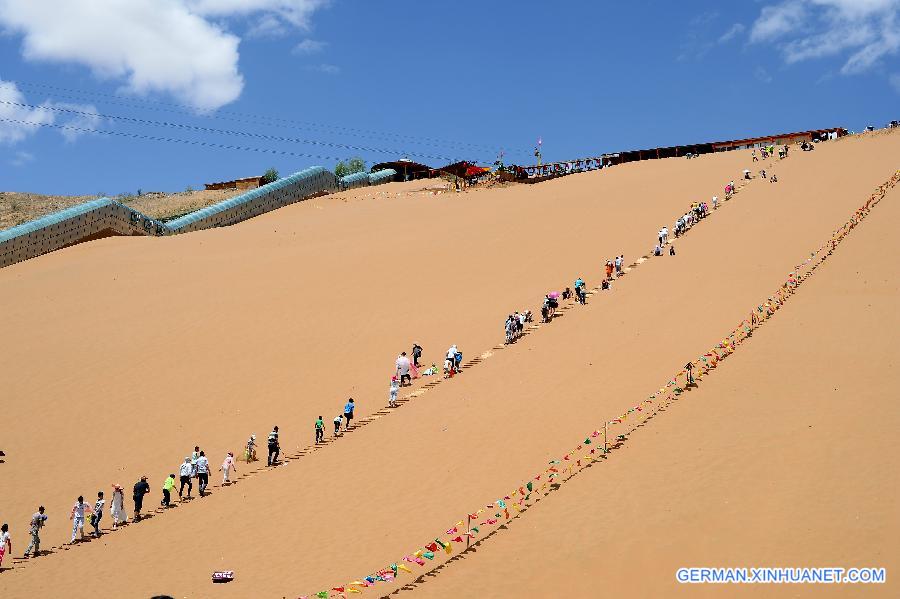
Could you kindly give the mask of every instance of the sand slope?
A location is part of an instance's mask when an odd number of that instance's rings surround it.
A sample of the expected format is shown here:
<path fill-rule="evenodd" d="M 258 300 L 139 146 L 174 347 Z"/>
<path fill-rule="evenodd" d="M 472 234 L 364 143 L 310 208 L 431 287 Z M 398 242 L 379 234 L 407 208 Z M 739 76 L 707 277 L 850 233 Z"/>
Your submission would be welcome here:
<path fill-rule="evenodd" d="M 12 337 L 1 358 L 22 376 L 13 380 L 10 422 L 27 422 L 37 405 L 44 415 L 38 428 L 44 451 L 24 457 L 34 442 L 34 428 L 10 426 L 2 475 L 17 491 L 4 498 L 3 513 L 23 513 L 15 540 L 23 548 L 25 521 L 38 500 L 54 508 L 44 542 L 66 539 L 63 516 L 75 494 L 107 486 L 113 476 L 130 485 L 141 470 L 151 473 L 157 486 L 195 442 L 209 448 L 215 464 L 227 448 L 236 449 L 251 429 L 261 434 L 278 419 L 288 447 L 307 444 L 316 412 L 332 417 L 349 392 L 361 399 L 361 416 L 383 406 L 392 357 L 415 339 L 426 347 L 426 360 L 454 341 L 472 358 L 500 341 L 504 314 L 517 307 L 534 307 L 549 281 L 567 282 L 582 273 L 595 284 L 601 260 L 623 251 L 628 259 L 646 251 L 658 226 L 670 222 L 692 199 L 705 199 L 742 168 L 747 156 L 736 153 L 690 161 L 671 160 L 631 165 L 542 184 L 447 198 L 402 196 L 386 199 L 322 198 L 222 230 L 163 240 L 104 240 L 0 271 L 4 328 Z M 281 596 L 313 591 L 371 571 L 412 550 L 454 520 L 524 478 L 601 421 L 628 406 L 735 325 L 758 300 L 772 291 L 799 257 L 819 244 L 894 168 L 900 136 L 829 143 L 778 165 L 779 185 L 756 182 L 678 244 L 678 257 L 650 260 L 607 293 L 509 348 L 495 351 L 483 364 L 331 446 L 274 471 L 245 478 L 238 485 L 111 536 L 3 574 L 0 589 L 49 596 L 64 587 L 65 573 L 90 568 L 98 576 L 65 591 L 70 597 L 102 592 L 136 597 L 163 590 L 179 596 Z M 238 571 L 236 583 L 213 589 L 208 572 L 224 567 Z M 658 500 L 665 480 L 652 476 L 631 481 Z M 172 286 L 152 286 L 163 270 L 179 277 Z M 85 468 L 69 468 L 73 444 L 85 458 Z M 650 440 L 647 455 L 666 454 L 668 445 Z M 525 553 L 569 555 L 563 545 Z M 579 503 L 556 507 L 570 516 L 586 511 Z M 744 429 L 735 421 L 723 429 L 732 440 Z M 666 568 L 660 580 L 670 583 L 675 571 Z M 700 469 L 697 461 L 685 461 L 686 471 Z M 90 415 L 97 424 L 71 424 Z M 644 547 L 660 531 L 641 536 Z"/>
<path fill-rule="evenodd" d="M 888 331 L 900 329 L 900 283 L 889 252 L 900 211 L 900 190 L 895 190 L 781 311 L 695 392 L 635 433 L 607 462 L 584 472 L 473 553 L 398 596 L 435 597 L 462 596 L 477 588 L 480 597 L 541 596 L 595 596 L 599 592 L 631 597 L 694 596 L 896 596 L 897 584 L 890 575 L 900 567 L 896 541 L 900 526 L 900 479 L 893 461 L 898 449 L 897 350 Z M 675 569 L 686 566 L 803 566 L 886 567 L 887 585 L 681 586 L 675 582 Z"/>

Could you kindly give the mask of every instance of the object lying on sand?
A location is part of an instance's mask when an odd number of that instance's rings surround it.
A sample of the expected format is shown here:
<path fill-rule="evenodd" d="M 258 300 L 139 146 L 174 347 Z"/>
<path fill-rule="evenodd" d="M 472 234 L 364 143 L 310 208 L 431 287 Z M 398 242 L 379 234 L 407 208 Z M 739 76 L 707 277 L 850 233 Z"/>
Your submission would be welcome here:
<path fill-rule="evenodd" d="M 212 583 L 223 583 L 232 581 L 234 578 L 234 571 L 217 571 L 212 574 Z"/>

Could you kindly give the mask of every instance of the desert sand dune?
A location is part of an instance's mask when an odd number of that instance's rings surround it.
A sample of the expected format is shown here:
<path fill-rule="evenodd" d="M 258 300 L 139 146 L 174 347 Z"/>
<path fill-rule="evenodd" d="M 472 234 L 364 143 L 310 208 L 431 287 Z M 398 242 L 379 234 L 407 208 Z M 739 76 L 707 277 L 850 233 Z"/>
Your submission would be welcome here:
<path fill-rule="evenodd" d="M 680 586 L 675 579 L 676 569 L 687 566 L 812 566 L 885 567 L 889 574 L 899 567 L 896 538 L 900 527 L 900 480 L 893 460 L 898 450 L 897 351 L 889 332 L 900 328 L 896 306 L 900 298 L 900 287 L 890 251 L 900 210 L 900 189 L 895 189 L 773 320 L 696 390 L 637 432 L 608 461 L 579 475 L 561 488 L 556 498 L 540 503 L 507 529 L 434 576 L 394 596 L 435 597 L 464 596 L 476 588 L 480 597 L 596 596 L 597 592 L 632 597 L 689 596 L 896 596 L 896 583 L 889 578 L 886 585 Z"/>
<path fill-rule="evenodd" d="M 231 227 L 165 239 L 113 238 L 75 247 L 4 269 L 0 275 L 4 365 L 18 376 L 8 381 L 10 422 L 29 422 L 36 407 L 45 414 L 39 426 L 40 452 L 31 426 L 11 427 L 5 437 L 4 475 L 14 484 L 34 485 L 6 508 L 29 515 L 40 501 L 67 509 L 79 492 L 88 495 L 115 482 L 131 485 L 145 472 L 158 484 L 199 443 L 217 463 L 227 450 L 237 451 L 252 431 L 263 437 L 274 424 L 280 424 L 286 450 L 306 445 L 312 438 L 312 422 L 317 415 L 334 418 L 350 394 L 357 398 L 361 417 L 385 405 L 392 361 L 415 341 L 426 347 L 424 360 L 439 362 L 450 343 L 458 343 L 468 360 L 502 339 L 502 321 L 511 310 L 537 307 L 543 294 L 582 275 L 596 283 L 604 259 L 620 251 L 629 257 L 646 251 L 659 227 L 694 198 L 711 196 L 743 162 L 738 155 L 652 165 L 653 177 L 674 181 L 665 195 L 653 194 L 660 181 L 648 179 L 643 164 L 562 179 L 540 186 L 525 186 L 458 196 L 385 195 L 359 201 L 337 196 L 316 199 Z M 50 538 L 65 536 L 65 523 L 54 517 L 45 533 Z M 67 462 L 73 452 L 90 460 L 91 468 L 72 469 Z M 394 194 L 421 188 L 418 183 L 383 187 Z M 699 183 L 677 174 L 684 169 L 698 173 Z M 48 479 L 32 480 L 35 469 L 45 472 Z M 373 193 L 362 188 L 350 198 Z"/>
<path fill-rule="evenodd" d="M 10 336 L 2 357 L 13 373 L 7 422 L 31 422 L 39 411 L 37 426 L 6 426 L 4 478 L 15 491 L 4 498 L 4 514 L 22 512 L 16 546 L 27 544 L 24 523 L 38 501 L 52 507 L 45 545 L 68 539 L 63 515 L 76 495 L 107 487 L 112 478 L 130 486 L 142 471 L 153 476 L 152 506 L 161 482 L 196 442 L 208 449 L 214 464 L 253 430 L 261 436 L 277 422 L 289 452 L 308 444 L 315 414 L 331 419 L 349 393 L 359 400 L 361 417 L 384 406 L 393 356 L 416 340 L 426 347 L 426 363 L 455 341 L 470 359 L 502 342 L 502 320 L 513 308 L 536 307 L 542 293 L 582 275 L 596 285 L 602 261 L 620 252 L 629 260 L 646 253 L 659 226 L 670 223 L 692 200 L 707 199 L 750 162 L 746 153 L 630 165 L 538 185 L 444 197 L 320 198 L 228 228 L 163 240 L 103 240 L 1 270 L 3 328 Z M 509 348 L 497 349 L 481 364 L 323 450 L 250 478 L 139 525 L 3 574 L 0 590 L 37 594 L 144 596 L 165 591 L 177 596 L 297 596 L 366 574 L 415 549 L 456 519 L 522 480 L 596 425 L 642 398 L 686 361 L 731 329 L 896 168 L 898 135 L 826 144 L 777 164 L 778 185 L 756 180 L 676 245 L 679 254 L 649 260 L 620 282 Z M 588 512 L 591 526 L 608 528 L 607 496 L 625 502 L 666 503 L 664 470 L 635 476 L 629 443 L 617 458 L 578 477 L 578 486 L 592 485 L 593 506 L 568 501 L 562 490 L 483 547 L 508 562 L 510 553 L 490 548 L 519 540 L 533 513 L 557 513 L 571 525 Z M 633 437 L 649 464 L 672 459 L 706 483 L 709 467 L 692 453 L 675 454 L 656 423 L 675 420 L 714 394 L 712 383 Z M 496 586 L 495 573 L 478 565 L 481 550 L 443 572 L 420 591 L 456 595 L 463 570 Z M 702 421 L 717 424 L 722 442 L 755 441 L 739 417 L 724 419 L 704 405 Z M 536 579 L 534 589 L 508 586 L 497 595 L 545 596 L 556 575 L 523 561 L 521 575 Z M 564 560 L 576 551 L 557 535 L 551 550 L 529 546 L 530 558 Z M 579 597 L 595 581 L 594 570 L 575 560 L 581 575 L 573 589 Z M 215 569 L 235 569 L 236 582 L 213 589 L 208 574 Z M 632 546 L 635 552 L 667 533 L 649 523 Z M 745 376 L 731 409 L 746 408 L 751 377 Z M 674 568 L 667 568 L 646 584 L 673 584 Z M 721 468 L 722 488 L 742 473 Z M 72 589 L 68 573 L 92 571 Z M 163 272 L 177 274 L 169 285 L 153 286 Z M 630 494 L 611 485 L 618 479 L 634 486 Z M 637 558 L 620 571 L 640 574 Z M 781 508 L 792 498 L 775 495 L 772 499 Z"/>

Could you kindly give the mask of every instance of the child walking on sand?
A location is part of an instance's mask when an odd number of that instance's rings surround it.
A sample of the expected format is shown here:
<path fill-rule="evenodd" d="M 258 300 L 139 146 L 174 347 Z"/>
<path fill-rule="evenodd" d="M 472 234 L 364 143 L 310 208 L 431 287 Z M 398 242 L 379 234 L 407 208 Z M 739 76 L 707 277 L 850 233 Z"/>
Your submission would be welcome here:
<path fill-rule="evenodd" d="M 223 485 L 231 483 L 229 476 L 230 472 L 233 471 L 236 473 L 236 468 L 234 456 L 232 452 L 228 452 L 226 456 L 220 469 L 223 473 Z"/>
<path fill-rule="evenodd" d="M 397 377 L 393 376 L 391 380 L 389 391 L 389 407 L 396 407 L 397 396 L 399 389 L 399 383 Z"/>
<path fill-rule="evenodd" d="M 315 432 L 315 443 L 318 444 L 324 441 L 324 422 L 322 416 L 318 416 L 314 424 Z"/>
<path fill-rule="evenodd" d="M 343 420 L 343 416 L 344 415 L 340 414 L 334 418 L 333 423 L 334 427 L 334 431 L 333 436 L 338 436 L 340 432 L 340 428 Z"/>

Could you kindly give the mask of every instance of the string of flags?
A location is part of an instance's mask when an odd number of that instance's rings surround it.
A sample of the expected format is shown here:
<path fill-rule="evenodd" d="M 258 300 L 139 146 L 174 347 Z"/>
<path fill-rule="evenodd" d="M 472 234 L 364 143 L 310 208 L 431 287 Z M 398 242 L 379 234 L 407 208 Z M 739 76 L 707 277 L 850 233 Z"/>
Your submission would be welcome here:
<path fill-rule="evenodd" d="M 609 451 L 609 427 L 623 424 L 630 419 L 638 424 L 679 397 L 689 387 L 709 374 L 763 323 L 775 313 L 797 289 L 834 251 L 839 243 L 855 228 L 900 180 L 900 169 L 888 181 L 878 187 L 866 202 L 818 248 L 789 273 L 785 282 L 720 341 L 707 351 L 688 363 L 670 379 L 641 402 L 591 432 L 572 450 L 559 459 L 551 460 L 543 471 L 484 506 L 467 513 L 465 521 L 461 520 L 407 555 L 365 576 L 311 595 L 301 595 L 298 599 L 327 599 L 357 594 L 380 583 L 394 582 L 402 573 L 414 574 L 414 567 L 423 568 L 443 554 L 449 556 L 465 543 L 465 548 L 486 529 L 508 521 L 538 500 L 550 486 L 566 481 L 592 461 L 598 460 Z M 621 439 L 635 428 L 616 436 Z"/>

